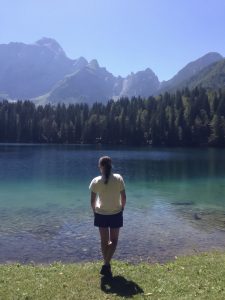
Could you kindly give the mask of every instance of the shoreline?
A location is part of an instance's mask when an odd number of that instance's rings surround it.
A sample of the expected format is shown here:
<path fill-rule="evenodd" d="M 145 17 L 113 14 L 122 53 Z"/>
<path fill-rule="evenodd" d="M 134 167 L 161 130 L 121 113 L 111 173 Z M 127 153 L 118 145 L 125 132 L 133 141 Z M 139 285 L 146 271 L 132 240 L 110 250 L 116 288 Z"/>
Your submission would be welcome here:
<path fill-rule="evenodd" d="M 153 266 L 156 265 L 166 265 L 172 263 L 174 263 L 179 260 L 210 255 L 224 255 L 225 257 L 225 249 L 212 249 L 214 250 L 205 251 L 201 251 L 193 253 L 188 253 L 181 255 L 174 256 L 174 257 L 164 261 L 145 260 L 140 258 L 140 260 L 130 260 L 122 259 L 117 257 L 112 259 L 112 262 L 131 265 L 136 266 L 144 264 Z M 26 262 L 16 261 L 12 261 L 0 262 L 0 266 L 8 265 L 15 266 L 13 265 L 20 266 L 33 266 L 33 267 L 37 266 L 42 266 L 51 267 L 51 266 L 60 264 L 63 265 L 75 265 L 96 264 L 100 264 L 104 261 L 103 260 L 102 258 L 97 258 L 95 259 L 89 260 L 71 261 L 56 260 L 49 262 L 36 262 L 31 260 L 31 261 Z"/>

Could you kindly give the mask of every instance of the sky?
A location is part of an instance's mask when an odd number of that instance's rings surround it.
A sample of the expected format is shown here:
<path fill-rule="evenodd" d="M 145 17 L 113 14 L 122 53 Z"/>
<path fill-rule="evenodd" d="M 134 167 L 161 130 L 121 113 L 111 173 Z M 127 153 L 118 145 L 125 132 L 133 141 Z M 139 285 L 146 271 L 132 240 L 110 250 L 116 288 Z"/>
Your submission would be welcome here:
<path fill-rule="evenodd" d="M 0 0 L 0 44 L 12 42 L 20 42 L 31 44 L 43 37 L 53 38 L 61 45 L 68 57 L 75 59 L 82 56 L 88 60 L 97 59 L 100 65 L 116 76 L 120 75 L 124 77 L 131 73 L 151 68 L 158 77 L 160 81 L 169 79 L 188 63 L 212 51 L 217 52 L 225 56 L 225 0 Z"/>

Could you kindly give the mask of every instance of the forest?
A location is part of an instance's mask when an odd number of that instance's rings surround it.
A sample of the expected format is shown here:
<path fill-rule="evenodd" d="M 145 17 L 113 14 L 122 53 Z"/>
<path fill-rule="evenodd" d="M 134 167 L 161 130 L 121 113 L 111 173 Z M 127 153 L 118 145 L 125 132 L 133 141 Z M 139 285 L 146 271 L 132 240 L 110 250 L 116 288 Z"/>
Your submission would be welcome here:
<path fill-rule="evenodd" d="M 24 101 L 10 102 L 5 100 L 0 103 L 0 143 L 44 143 L 67 144 L 94 144 L 99 143 L 109 145 L 129 145 L 138 146 L 142 145 L 163 146 L 204 146 L 225 147 L 225 91 L 221 90 L 215 91 L 208 91 L 201 87 L 197 87 L 191 90 L 187 88 L 171 93 L 166 92 L 156 97 L 152 96 L 148 98 L 134 97 L 130 99 L 123 97 L 116 101 L 110 100 L 105 104 L 97 102 L 90 106 L 84 103 L 66 105 L 62 104 L 53 105 L 49 104 L 36 106 L 33 102 L 28 100 Z"/>

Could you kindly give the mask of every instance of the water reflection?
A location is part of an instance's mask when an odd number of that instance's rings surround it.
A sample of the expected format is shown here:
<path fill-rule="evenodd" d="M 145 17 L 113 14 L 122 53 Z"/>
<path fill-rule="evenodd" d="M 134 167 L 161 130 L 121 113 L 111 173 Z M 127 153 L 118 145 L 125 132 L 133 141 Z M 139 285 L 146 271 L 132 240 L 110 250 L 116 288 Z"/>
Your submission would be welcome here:
<path fill-rule="evenodd" d="M 172 157 L 170 160 L 166 160 L 164 156 L 157 159 L 152 158 L 149 153 L 149 159 L 144 158 L 140 159 L 132 159 L 132 161 L 129 161 L 129 166 L 127 166 L 127 162 L 122 160 L 120 162 L 120 169 L 124 171 L 128 179 L 133 180 L 146 180 L 150 182 L 153 181 L 161 181 L 170 179 L 175 180 L 183 180 L 199 178 L 212 178 L 224 176 L 225 159 L 218 156 L 216 156 L 210 154 L 209 158 L 206 154 L 200 155 L 191 152 L 187 152 L 186 155 L 176 157 Z"/>

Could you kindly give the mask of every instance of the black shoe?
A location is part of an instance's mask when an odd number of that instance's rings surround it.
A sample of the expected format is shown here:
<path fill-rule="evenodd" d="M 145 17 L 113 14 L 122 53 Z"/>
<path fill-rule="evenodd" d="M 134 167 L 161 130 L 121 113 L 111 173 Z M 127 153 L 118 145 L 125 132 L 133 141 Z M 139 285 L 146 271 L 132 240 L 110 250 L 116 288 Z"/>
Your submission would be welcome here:
<path fill-rule="evenodd" d="M 109 265 L 103 265 L 101 269 L 100 274 L 107 277 L 112 277 L 111 266 Z"/>

